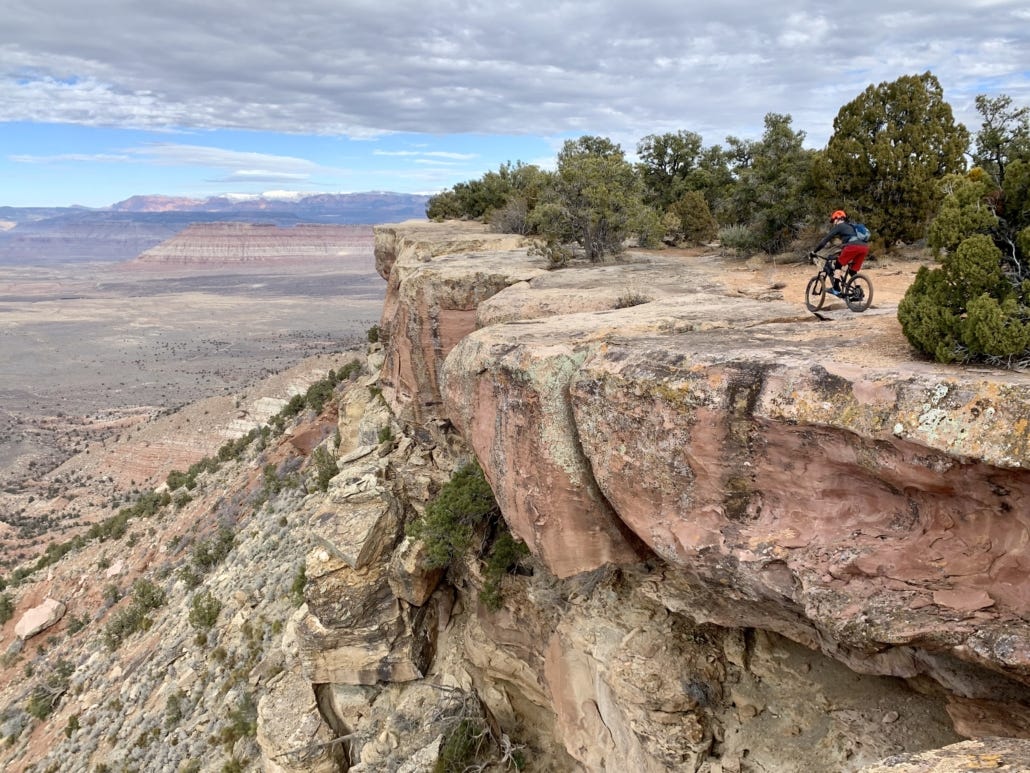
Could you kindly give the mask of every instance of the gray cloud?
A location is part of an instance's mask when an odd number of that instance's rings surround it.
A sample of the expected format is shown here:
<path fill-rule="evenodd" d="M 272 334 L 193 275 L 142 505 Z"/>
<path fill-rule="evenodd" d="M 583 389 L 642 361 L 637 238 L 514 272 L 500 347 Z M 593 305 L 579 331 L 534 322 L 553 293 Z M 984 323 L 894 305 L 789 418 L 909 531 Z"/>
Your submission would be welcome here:
<path fill-rule="evenodd" d="M 630 141 L 650 133 L 686 127 L 717 143 L 727 134 L 756 135 L 767 112 L 792 113 L 796 125 L 825 140 L 837 110 L 869 85 L 928 70 L 937 75 L 960 119 L 972 121 L 975 94 L 1004 92 L 1024 103 L 1030 102 L 1030 11 L 1023 0 L 919 0 L 903 7 L 876 0 L 846 10 L 808 1 L 790 6 L 729 0 L 717 4 L 644 0 L 634 3 L 441 0 L 435 3 L 313 0 L 276 3 L 118 0 L 7 0 L 0 37 L 0 120 L 46 121 L 143 128 L 242 128 L 369 137 L 386 132 L 541 134 L 600 133 Z"/>
<path fill-rule="evenodd" d="M 206 166 L 237 170 L 257 169 L 266 174 L 271 173 L 296 176 L 304 176 L 321 168 L 318 164 L 302 158 L 254 152 L 239 151 L 207 146 L 170 143 L 149 143 L 140 147 L 128 149 L 124 152 L 137 157 L 144 157 L 154 163 L 177 166 L 182 165 Z"/>

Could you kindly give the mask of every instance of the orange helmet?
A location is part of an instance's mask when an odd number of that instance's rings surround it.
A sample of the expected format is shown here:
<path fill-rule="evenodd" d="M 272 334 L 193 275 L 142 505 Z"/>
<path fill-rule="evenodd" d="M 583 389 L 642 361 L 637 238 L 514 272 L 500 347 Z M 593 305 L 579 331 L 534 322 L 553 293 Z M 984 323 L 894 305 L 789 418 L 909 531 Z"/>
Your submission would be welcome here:
<path fill-rule="evenodd" d="M 832 213 L 830 217 L 831 221 L 834 221 L 838 219 L 847 219 L 847 214 L 842 210 L 837 210 Z"/>

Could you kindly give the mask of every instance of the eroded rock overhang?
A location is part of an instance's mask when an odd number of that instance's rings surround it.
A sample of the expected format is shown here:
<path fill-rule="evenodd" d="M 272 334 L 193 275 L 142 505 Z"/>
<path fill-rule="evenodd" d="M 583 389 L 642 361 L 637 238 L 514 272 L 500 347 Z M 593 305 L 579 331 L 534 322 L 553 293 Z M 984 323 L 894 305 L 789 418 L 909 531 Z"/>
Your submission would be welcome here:
<path fill-rule="evenodd" d="M 702 621 L 772 629 L 832 655 L 861 671 L 908 676 L 926 672 L 962 691 L 962 661 L 978 664 L 1030 683 L 1030 590 L 1023 580 L 1030 565 L 1030 386 L 1021 374 L 938 366 L 910 360 L 851 363 L 836 347 L 862 347 L 870 334 L 859 315 L 822 326 L 802 310 L 779 301 L 759 301 L 721 292 L 680 262 L 653 257 L 631 263 L 624 274 L 656 300 L 629 308 L 596 298 L 620 286 L 618 267 L 592 267 L 544 274 L 539 261 L 509 250 L 503 258 L 513 279 L 478 303 L 480 329 L 423 354 L 443 404 L 438 411 L 458 428 L 479 457 L 510 527 L 558 577 L 568 577 L 609 563 L 636 562 L 652 551 L 690 580 L 681 603 L 667 594 L 666 603 Z M 453 282 L 464 256 L 444 258 Z M 563 292 L 570 300 L 558 315 L 553 300 Z M 408 264 L 408 280 L 421 272 Z"/>

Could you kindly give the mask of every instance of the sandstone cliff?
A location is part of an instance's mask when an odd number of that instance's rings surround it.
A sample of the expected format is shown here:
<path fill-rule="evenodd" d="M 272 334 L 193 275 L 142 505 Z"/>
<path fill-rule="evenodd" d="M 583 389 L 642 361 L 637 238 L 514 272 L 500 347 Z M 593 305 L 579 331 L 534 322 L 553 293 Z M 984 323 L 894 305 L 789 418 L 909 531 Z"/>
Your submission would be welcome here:
<path fill-rule="evenodd" d="M 841 361 L 811 329 L 815 319 L 795 305 L 731 294 L 683 260 L 638 254 L 619 266 L 586 266 L 550 273 L 510 239 L 476 230 L 407 225 L 377 228 L 377 264 L 390 284 L 383 326 L 391 335 L 382 384 L 396 414 L 422 428 L 449 421 L 469 445 L 488 476 L 508 525 L 554 578 L 578 578 L 622 566 L 621 580 L 682 623 L 776 633 L 859 673 L 917 680 L 926 677 L 960 735 L 1024 735 L 1030 727 L 1030 658 L 1027 527 L 1030 512 L 1030 385 L 1023 374 L 939 366 L 898 358 L 858 366 Z M 552 634 L 536 640 L 537 686 L 547 694 L 566 750 L 590 769 L 607 769 L 604 759 L 633 753 L 646 770 L 717 747 L 716 722 L 701 721 L 690 739 L 649 738 L 679 749 L 671 758 L 647 747 L 637 704 L 613 693 L 613 656 L 579 640 L 583 629 L 561 614 Z M 872 333 L 862 316 L 837 320 L 834 334 L 859 348 Z M 656 669 L 659 683 L 689 679 L 692 671 L 672 661 Z M 645 287 L 647 303 L 619 309 L 619 293 Z"/>

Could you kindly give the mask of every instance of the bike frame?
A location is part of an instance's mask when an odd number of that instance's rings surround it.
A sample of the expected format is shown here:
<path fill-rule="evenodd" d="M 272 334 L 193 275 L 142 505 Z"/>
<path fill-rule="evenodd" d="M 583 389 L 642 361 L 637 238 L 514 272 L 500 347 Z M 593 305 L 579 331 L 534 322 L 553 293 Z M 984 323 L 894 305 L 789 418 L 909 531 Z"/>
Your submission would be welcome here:
<path fill-rule="evenodd" d="M 852 273 L 845 268 L 841 281 L 841 293 L 835 297 L 841 297 L 850 311 L 864 312 L 872 302 L 873 289 L 872 284 L 860 271 Z M 827 284 L 832 284 L 839 251 L 828 256 L 823 256 L 816 253 L 812 254 L 813 259 L 822 258 L 823 265 L 815 276 L 810 279 L 806 291 L 806 306 L 813 312 L 822 307 L 826 293 Z"/>

